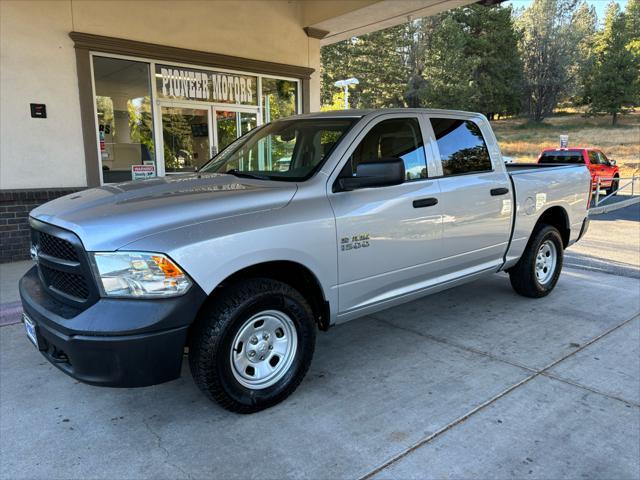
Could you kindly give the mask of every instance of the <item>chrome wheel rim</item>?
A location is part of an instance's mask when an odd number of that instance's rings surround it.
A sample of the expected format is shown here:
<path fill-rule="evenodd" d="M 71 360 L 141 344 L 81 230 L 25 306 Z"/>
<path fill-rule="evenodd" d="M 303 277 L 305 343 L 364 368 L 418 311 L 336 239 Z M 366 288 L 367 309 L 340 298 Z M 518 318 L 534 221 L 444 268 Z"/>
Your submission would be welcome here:
<path fill-rule="evenodd" d="M 230 359 L 232 372 L 236 380 L 246 388 L 255 389 L 263 389 L 273 385 L 281 379 L 288 371 L 295 357 L 297 346 L 297 334 L 295 326 L 290 317 L 281 311 L 273 310 L 267 310 L 252 316 L 240 327 L 231 345 Z"/>
<path fill-rule="evenodd" d="M 556 269 L 557 259 L 557 250 L 555 244 L 550 240 L 546 240 L 540 247 L 536 257 L 535 271 L 538 282 L 542 285 L 547 284 L 552 278 Z"/>

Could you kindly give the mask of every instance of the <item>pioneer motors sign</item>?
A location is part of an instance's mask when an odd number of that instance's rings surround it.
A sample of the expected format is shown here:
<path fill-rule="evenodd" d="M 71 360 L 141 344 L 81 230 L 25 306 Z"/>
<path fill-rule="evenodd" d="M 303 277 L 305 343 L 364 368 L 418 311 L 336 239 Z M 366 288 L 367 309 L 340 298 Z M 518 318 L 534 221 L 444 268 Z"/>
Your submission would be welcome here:
<path fill-rule="evenodd" d="M 250 105 L 257 105 L 256 90 L 257 78 L 252 76 L 229 73 L 204 71 L 177 67 L 157 65 L 156 70 L 158 96 L 165 98 L 239 104 Z"/>

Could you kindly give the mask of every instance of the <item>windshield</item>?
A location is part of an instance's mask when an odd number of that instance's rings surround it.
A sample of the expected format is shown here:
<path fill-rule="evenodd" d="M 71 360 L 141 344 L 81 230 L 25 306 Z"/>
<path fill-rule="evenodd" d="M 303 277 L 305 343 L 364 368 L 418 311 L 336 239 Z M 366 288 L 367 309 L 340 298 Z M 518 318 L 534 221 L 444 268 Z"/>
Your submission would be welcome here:
<path fill-rule="evenodd" d="M 199 170 L 203 172 L 228 173 L 235 175 L 276 180 L 300 181 L 309 178 L 322 164 L 328 155 L 344 134 L 358 120 L 355 118 L 341 118 L 337 119 L 298 119 L 278 121 L 259 128 L 242 137 L 233 143 Z"/>
<path fill-rule="evenodd" d="M 584 163 L 582 151 L 578 150 L 571 150 L 567 151 L 551 151 L 543 153 L 538 163 L 555 164 L 575 164 Z"/>

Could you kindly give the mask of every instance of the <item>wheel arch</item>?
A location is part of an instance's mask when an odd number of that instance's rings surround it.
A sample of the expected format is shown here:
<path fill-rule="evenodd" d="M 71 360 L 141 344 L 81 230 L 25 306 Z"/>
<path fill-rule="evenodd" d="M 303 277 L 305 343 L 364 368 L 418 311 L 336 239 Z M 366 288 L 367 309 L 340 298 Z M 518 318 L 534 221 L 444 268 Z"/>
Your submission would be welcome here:
<path fill-rule="evenodd" d="M 564 249 L 569 245 L 571 228 L 568 213 L 564 207 L 556 205 L 545 210 L 538 218 L 534 227 L 532 234 L 542 225 L 549 225 L 554 227 L 559 231 L 562 238 Z"/>
<path fill-rule="evenodd" d="M 274 279 L 287 284 L 301 293 L 309 303 L 312 309 L 317 326 L 322 331 L 328 330 L 330 323 L 330 305 L 318 277 L 307 267 L 299 262 L 288 260 L 272 260 L 246 266 L 230 274 L 216 285 L 209 295 L 209 300 L 213 299 L 226 287 L 243 279 L 260 277 Z"/>

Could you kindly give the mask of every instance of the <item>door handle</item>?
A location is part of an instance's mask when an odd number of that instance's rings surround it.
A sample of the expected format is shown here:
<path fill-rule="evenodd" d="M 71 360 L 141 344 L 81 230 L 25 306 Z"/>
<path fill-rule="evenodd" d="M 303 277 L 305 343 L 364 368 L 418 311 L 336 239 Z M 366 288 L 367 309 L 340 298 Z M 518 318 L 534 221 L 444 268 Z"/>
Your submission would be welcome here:
<path fill-rule="evenodd" d="M 494 196 L 504 195 L 510 192 L 508 188 L 501 187 L 503 188 L 495 188 L 490 190 L 491 195 Z"/>
<path fill-rule="evenodd" d="M 422 208 L 436 205 L 438 203 L 438 199 L 437 198 L 429 197 L 431 198 L 426 198 L 413 201 L 413 207 L 416 208 Z"/>

